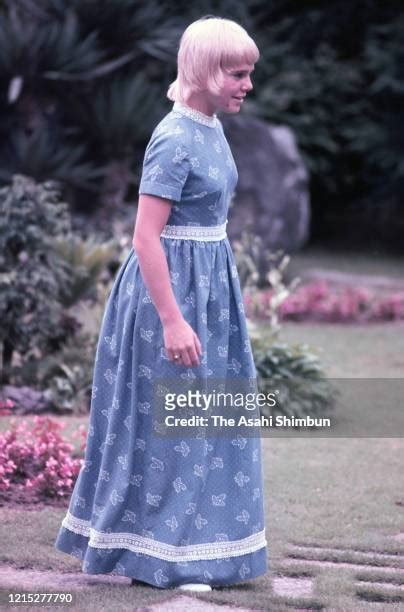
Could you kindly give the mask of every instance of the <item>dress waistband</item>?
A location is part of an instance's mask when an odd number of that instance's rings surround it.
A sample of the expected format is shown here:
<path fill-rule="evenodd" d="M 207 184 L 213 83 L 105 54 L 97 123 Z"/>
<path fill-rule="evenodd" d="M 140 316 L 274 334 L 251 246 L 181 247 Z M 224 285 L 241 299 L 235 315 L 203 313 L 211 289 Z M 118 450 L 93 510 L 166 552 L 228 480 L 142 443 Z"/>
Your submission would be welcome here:
<path fill-rule="evenodd" d="M 161 233 L 161 237 L 166 238 L 186 240 L 207 241 L 216 241 L 224 239 L 227 235 L 226 230 L 227 220 L 224 224 L 216 226 L 186 226 L 166 225 Z"/>

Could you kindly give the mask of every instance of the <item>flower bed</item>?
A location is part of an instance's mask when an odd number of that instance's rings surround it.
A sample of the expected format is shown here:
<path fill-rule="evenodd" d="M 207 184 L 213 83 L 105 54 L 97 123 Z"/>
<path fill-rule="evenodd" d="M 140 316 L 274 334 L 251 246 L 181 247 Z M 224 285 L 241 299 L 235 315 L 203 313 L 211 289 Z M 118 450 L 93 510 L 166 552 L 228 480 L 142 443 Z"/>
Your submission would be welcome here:
<path fill-rule="evenodd" d="M 71 494 L 74 483 L 78 475 L 82 462 L 80 458 L 73 458 L 72 453 L 74 447 L 63 439 L 59 431 L 65 426 L 48 417 L 35 416 L 31 424 L 25 419 L 19 423 L 13 418 L 9 429 L 0 435 L 0 503 L 36 503 L 45 501 L 50 504 L 59 505 Z M 84 435 L 83 431 L 78 435 Z"/>
<path fill-rule="evenodd" d="M 285 321 L 347 322 L 371 322 L 404 320 L 404 292 L 400 291 L 387 294 L 381 294 L 362 287 L 334 287 L 324 281 L 316 281 L 300 286 L 281 303 L 278 310 L 279 319 Z M 275 292 L 270 289 L 246 295 L 245 298 L 247 315 L 254 318 L 264 318 L 268 316 L 271 299 Z"/>

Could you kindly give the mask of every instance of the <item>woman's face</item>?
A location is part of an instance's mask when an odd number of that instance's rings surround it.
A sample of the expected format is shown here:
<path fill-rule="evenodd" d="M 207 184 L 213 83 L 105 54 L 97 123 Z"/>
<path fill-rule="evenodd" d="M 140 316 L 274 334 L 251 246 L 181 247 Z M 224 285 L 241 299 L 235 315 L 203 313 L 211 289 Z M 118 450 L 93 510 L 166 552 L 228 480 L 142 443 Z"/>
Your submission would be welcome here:
<path fill-rule="evenodd" d="M 222 73 L 222 85 L 218 94 L 208 93 L 209 101 L 214 108 L 214 112 L 219 111 L 227 113 L 235 113 L 239 112 L 247 93 L 253 89 L 251 79 L 251 75 L 254 69 L 254 64 L 243 63 L 235 66 L 224 69 Z"/>

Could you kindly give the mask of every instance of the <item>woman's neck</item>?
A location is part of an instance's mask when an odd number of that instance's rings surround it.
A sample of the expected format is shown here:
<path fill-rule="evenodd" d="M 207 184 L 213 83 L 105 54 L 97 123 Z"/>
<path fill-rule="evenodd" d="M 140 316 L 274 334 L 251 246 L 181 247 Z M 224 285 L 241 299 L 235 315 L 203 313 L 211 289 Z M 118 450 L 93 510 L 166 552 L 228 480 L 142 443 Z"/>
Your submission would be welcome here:
<path fill-rule="evenodd" d="M 206 115 L 212 118 L 215 113 L 216 109 L 207 101 L 205 97 L 200 94 L 192 93 L 184 102 L 185 105 Z"/>

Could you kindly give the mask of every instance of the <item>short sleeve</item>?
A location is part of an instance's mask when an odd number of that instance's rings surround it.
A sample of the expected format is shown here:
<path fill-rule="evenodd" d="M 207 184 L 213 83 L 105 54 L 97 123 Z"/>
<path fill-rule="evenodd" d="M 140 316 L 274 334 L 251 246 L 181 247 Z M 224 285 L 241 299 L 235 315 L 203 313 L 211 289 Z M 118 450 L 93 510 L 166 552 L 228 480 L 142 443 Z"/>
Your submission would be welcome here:
<path fill-rule="evenodd" d="M 177 137 L 175 131 L 156 129 L 151 138 L 146 148 L 141 179 L 139 189 L 139 194 L 146 194 L 158 196 L 179 202 L 181 198 L 182 191 L 189 172 L 190 165 L 188 151 L 183 139 Z"/>

